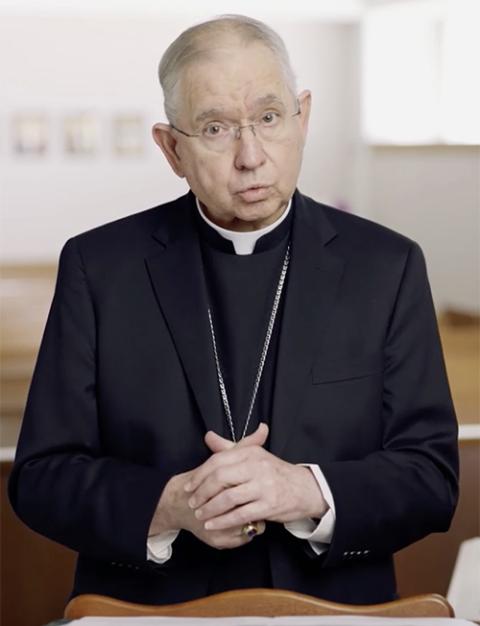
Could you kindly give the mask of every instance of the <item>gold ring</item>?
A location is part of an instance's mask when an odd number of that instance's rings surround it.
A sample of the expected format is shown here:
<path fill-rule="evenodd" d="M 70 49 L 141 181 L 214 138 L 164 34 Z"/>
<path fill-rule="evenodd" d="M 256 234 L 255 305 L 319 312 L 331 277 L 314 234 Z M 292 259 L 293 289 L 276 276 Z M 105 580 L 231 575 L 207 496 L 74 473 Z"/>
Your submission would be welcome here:
<path fill-rule="evenodd" d="M 251 539 L 257 535 L 259 531 L 258 527 L 256 523 L 251 522 L 246 524 L 242 527 L 241 534 Z"/>

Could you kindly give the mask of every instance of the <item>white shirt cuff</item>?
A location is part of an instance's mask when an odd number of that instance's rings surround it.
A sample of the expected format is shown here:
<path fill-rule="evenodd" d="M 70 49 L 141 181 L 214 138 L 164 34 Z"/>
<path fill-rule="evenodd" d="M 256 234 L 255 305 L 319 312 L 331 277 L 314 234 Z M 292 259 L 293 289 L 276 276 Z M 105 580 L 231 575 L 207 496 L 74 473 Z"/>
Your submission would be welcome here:
<path fill-rule="evenodd" d="M 334 500 L 328 483 L 323 473 L 318 465 L 314 464 L 298 464 L 307 467 L 309 467 L 315 477 L 325 500 L 329 506 L 328 510 L 323 516 L 318 524 L 311 518 L 307 518 L 290 522 L 283 524 L 290 533 L 298 538 L 308 540 L 311 547 L 318 555 L 326 551 L 332 540 L 335 526 L 336 517 Z"/>
<path fill-rule="evenodd" d="M 172 545 L 180 532 L 179 529 L 149 536 L 147 540 L 147 560 L 153 561 L 159 564 L 163 564 L 171 558 L 172 554 Z"/>

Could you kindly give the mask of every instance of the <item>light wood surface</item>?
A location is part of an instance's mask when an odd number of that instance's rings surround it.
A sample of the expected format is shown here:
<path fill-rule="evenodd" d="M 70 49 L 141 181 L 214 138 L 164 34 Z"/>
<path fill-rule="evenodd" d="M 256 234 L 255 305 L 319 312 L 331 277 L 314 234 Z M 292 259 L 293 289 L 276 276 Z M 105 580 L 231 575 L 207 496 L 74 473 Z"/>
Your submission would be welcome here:
<path fill-rule="evenodd" d="M 463 315 L 450 311 L 446 311 L 439 316 L 439 328 L 452 395 L 458 418 L 460 424 L 471 424 L 480 422 L 480 321 L 478 315 Z"/>
<path fill-rule="evenodd" d="M 390 617 L 453 617 L 453 610 L 445 598 L 437 594 L 432 594 L 413 597 L 382 604 L 368 605 L 350 605 L 331 602 L 307 595 L 285 590 L 273 589 L 245 589 L 225 592 L 182 603 L 158 606 L 135 604 L 99 595 L 83 595 L 73 598 L 66 607 L 64 618 L 75 619 L 88 616 L 155 616 L 212 617 L 245 616 L 330 615 L 366 615 Z"/>

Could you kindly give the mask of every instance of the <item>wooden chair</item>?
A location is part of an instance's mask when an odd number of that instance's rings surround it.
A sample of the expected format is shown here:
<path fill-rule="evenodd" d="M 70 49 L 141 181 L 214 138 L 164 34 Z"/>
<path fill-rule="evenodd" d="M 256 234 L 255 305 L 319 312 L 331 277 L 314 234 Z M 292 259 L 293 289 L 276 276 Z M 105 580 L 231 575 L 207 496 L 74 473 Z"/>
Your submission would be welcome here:
<path fill-rule="evenodd" d="M 156 616 L 201 617 L 263 616 L 312 615 L 365 615 L 395 617 L 453 617 L 455 612 L 444 597 L 436 594 L 419 595 L 382 604 L 364 605 L 352 605 L 336 603 L 291 591 L 276 589 L 262 589 L 258 588 L 229 591 L 182 603 L 156 606 L 131 603 L 100 595 L 80 595 L 72 599 L 66 607 L 64 617 L 68 619 L 76 619 L 88 616 Z"/>

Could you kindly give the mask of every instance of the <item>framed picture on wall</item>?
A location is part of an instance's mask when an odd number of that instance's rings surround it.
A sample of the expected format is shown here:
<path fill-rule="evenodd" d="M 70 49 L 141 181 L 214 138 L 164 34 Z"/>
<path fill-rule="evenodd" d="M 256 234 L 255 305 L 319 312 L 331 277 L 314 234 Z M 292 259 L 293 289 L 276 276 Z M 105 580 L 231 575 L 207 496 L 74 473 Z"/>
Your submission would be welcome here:
<path fill-rule="evenodd" d="M 24 156 L 28 155 L 37 156 L 42 156 L 48 151 L 49 133 L 49 124 L 47 116 L 42 113 L 35 113 L 22 113 L 14 114 L 12 118 L 12 150 L 15 155 Z"/>
<path fill-rule="evenodd" d="M 65 116 L 63 124 L 63 140 L 65 153 L 69 155 L 75 155 L 92 156 L 98 151 L 99 143 L 99 127 L 97 118 L 89 113 L 79 113 Z"/>
<path fill-rule="evenodd" d="M 116 155 L 123 156 L 139 156 L 143 154 L 145 150 L 145 125 L 143 116 L 136 114 L 129 115 L 117 115 L 112 118 L 112 134 L 113 150 Z"/>

